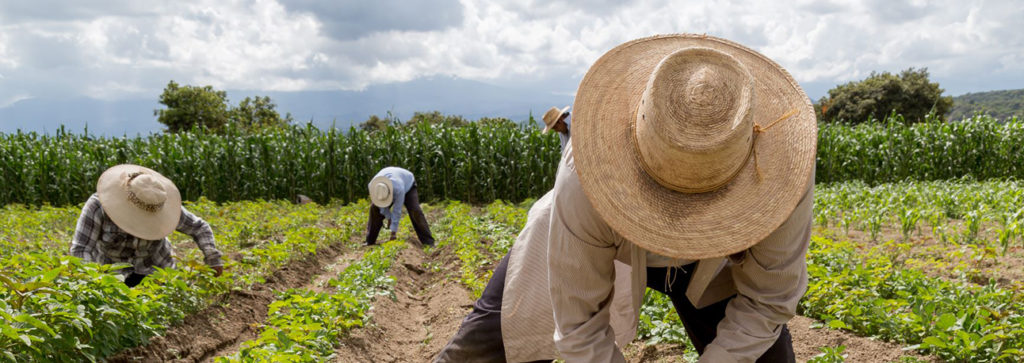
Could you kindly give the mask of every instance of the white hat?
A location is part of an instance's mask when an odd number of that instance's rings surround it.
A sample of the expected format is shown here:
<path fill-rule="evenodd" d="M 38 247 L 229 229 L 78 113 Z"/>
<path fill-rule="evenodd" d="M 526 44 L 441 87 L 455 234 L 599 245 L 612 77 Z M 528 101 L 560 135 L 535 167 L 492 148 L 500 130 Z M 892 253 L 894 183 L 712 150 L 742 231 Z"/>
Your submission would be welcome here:
<path fill-rule="evenodd" d="M 178 225 L 182 213 L 180 193 L 173 182 L 154 170 L 136 165 L 124 164 L 109 168 L 100 177 L 97 184 L 97 192 L 103 211 L 119 228 L 138 238 L 146 240 L 160 240 L 171 234 Z"/>
<path fill-rule="evenodd" d="M 393 201 L 393 185 L 391 180 L 385 176 L 377 176 L 371 180 L 368 186 L 371 201 L 375 206 L 382 207 L 387 207 L 391 205 Z"/>

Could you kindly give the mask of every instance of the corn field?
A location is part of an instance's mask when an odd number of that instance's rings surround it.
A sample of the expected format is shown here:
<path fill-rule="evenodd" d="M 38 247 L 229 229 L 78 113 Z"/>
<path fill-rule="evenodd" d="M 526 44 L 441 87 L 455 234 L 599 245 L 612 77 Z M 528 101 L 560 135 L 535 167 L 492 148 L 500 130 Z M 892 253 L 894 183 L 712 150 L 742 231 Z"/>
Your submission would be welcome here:
<path fill-rule="evenodd" d="M 31 133 L 0 134 L 0 204 L 14 203 L 63 205 L 80 203 L 95 191 L 96 180 L 107 167 L 123 163 L 134 163 L 155 169 L 174 181 L 185 200 L 196 200 L 201 196 L 217 202 L 260 199 L 289 199 L 300 193 L 322 202 L 337 198 L 348 203 L 365 197 L 367 183 L 378 170 L 386 166 L 401 166 L 415 173 L 420 197 L 425 201 L 451 199 L 473 202 L 485 202 L 497 199 L 518 200 L 543 194 L 553 182 L 559 154 L 557 136 L 541 134 L 538 129 L 511 124 L 475 124 L 459 127 L 420 124 L 414 127 L 393 128 L 373 133 L 351 129 L 346 132 L 335 129 L 323 131 L 311 126 L 274 130 L 260 133 L 219 135 L 202 133 L 161 134 L 142 137 L 107 138 L 73 134 L 60 130 L 54 136 Z"/>
<path fill-rule="evenodd" d="M 553 183 L 560 146 L 554 134 L 541 134 L 539 128 L 508 123 L 473 123 L 461 127 L 421 124 L 372 132 L 333 129 L 322 130 L 309 126 L 266 131 L 254 134 L 230 133 L 223 135 L 201 133 L 157 134 L 141 137 L 101 137 L 58 130 L 53 136 L 30 133 L 0 134 L 0 204 L 14 203 L 63 205 L 80 203 L 93 193 L 98 176 L 108 167 L 122 163 L 136 163 L 159 171 L 174 181 L 186 200 L 196 200 L 201 196 L 220 202 L 257 199 L 288 199 L 302 193 L 322 203 L 334 198 L 348 203 L 366 197 L 366 182 L 382 167 L 392 165 L 407 168 L 416 175 L 420 196 L 424 201 L 455 200 L 478 203 L 500 199 L 515 202 L 542 195 Z M 978 180 L 1024 178 L 1024 165 L 1018 157 L 1024 154 L 1024 122 L 1015 119 L 1002 123 L 984 116 L 950 123 L 933 121 L 905 126 L 900 120 L 860 125 L 820 124 L 817 183 L 859 180 L 869 185 L 912 180 L 924 181 L 966 177 Z"/>

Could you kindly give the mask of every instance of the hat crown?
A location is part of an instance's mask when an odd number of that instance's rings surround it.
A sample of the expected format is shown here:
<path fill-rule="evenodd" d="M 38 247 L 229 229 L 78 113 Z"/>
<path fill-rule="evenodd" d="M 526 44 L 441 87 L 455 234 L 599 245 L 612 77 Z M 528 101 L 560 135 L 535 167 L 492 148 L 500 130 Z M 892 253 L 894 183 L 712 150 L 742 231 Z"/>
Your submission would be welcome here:
<path fill-rule="evenodd" d="M 634 127 L 637 148 L 643 169 L 662 186 L 684 193 L 698 193 L 712 191 L 726 184 L 743 166 L 749 154 L 752 142 L 753 124 L 751 108 L 754 95 L 754 81 L 748 70 L 738 61 L 728 54 L 710 48 L 692 47 L 674 52 L 663 58 L 650 75 L 637 112 Z"/>
<path fill-rule="evenodd" d="M 547 126 L 553 126 L 562 112 L 556 107 L 552 107 L 548 109 L 542 117 L 543 120 Z"/>
<path fill-rule="evenodd" d="M 143 209 L 158 209 L 163 206 L 167 199 L 167 191 L 163 184 L 158 181 L 157 178 L 145 173 L 141 173 L 134 176 L 129 176 L 127 187 L 130 194 L 142 204 L 148 207 Z"/>
<path fill-rule="evenodd" d="M 372 189 L 373 194 L 373 198 L 377 200 L 384 200 L 388 198 L 391 193 L 390 187 L 385 183 L 377 182 L 379 183 L 375 183 Z"/>

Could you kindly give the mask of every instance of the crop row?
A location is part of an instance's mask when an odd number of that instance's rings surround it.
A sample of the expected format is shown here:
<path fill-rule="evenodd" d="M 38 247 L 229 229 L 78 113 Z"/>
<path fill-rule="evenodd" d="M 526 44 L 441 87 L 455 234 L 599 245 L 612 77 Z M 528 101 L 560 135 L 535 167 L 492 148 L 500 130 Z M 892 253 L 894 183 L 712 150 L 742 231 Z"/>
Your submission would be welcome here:
<path fill-rule="evenodd" d="M 324 131 L 311 126 L 267 130 L 252 134 L 232 133 L 226 134 L 186 133 L 112 138 L 68 133 L 61 128 L 54 136 L 31 133 L 0 134 L 0 186 L 0 204 L 14 203 L 63 205 L 79 203 L 93 193 L 96 179 L 106 168 L 119 163 L 133 163 L 151 167 L 175 181 L 186 200 L 196 200 L 202 196 L 218 202 L 260 199 L 288 199 L 303 193 L 322 203 L 335 198 L 347 203 L 365 197 L 365 184 L 383 166 L 396 165 L 412 170 L 416 176 L 422 201 L 457 200 L 472 203 L 488 202 L 499 199 L 517 202 L 542 195 L 553 183 L 559 152 L 557 136 L 541 134 L 539 128 L 508 123 L 472 123 L 462 127 L 420 124 L 374 132 L 331 129 Z M 859 180 L 872 184 L 910 180 L 942 180 L 969 176 L 979 180 L 1015 178 L 1024 180 L 1024 165 L 1017 159 L 1024 154 L 1024 121 L 998 122 L 990 118 L 980 117 L 957 122 L 931 122 L 908 125 L 898 122 L 859 125 L 819 124 L 817 179 L 819 183 Z"/>
<path fill-rule="evenodd" d="M 242 343 L 239 353 L 215 359 L 218 363 L 239 362 L 319 362 L 330 358 L 339 339 L 352 329 L 363 326 L 370 319 L 368 312 L 373 301 L 378 296 L 389 296 L 394 299 L 393 290 L 394 278 L 386 274 L 396 256 L 406 245 L 403 240 L 388 242 L 363 254 L 361 258 L 348 266 L 337 276 L 327 281 L 328 288 L 323 291 L 308 289 L 292 289 L 279 293 L 279 299 L 269 305 L 268 318 L 257 338 Z"/>
<path fill-rule="evenodd" d="M 127 288 L 116 275 L 109 272 L 118 266 L 97 266 L 66 255 L 80 207 L 32 209 L 20 206 L 7 206 L 0 210 L 0 314 L 9 324 L 0 325 L 0 361 L 63 361 L 100 360 L 123 349 L 139 345 L 185 317 L 209 305 L 213 298 L 235 288 L 245 288 L 260 281 L 287 262 L 335 243 L 348 241 L 351 234 L 363 224 L 366 203 L 326 208 L 311 204 L 294 206 L 286 202 L 242 202 L 219 206 L 208 201 L 186 203 L 186 207 L 211 223 L 220 249 L 227 258 L 225 274 L 214 278 L 211 270 L 200 263 L 201 259 L 191 242 L 185 242 L 182 235 L 173 235 L 179 268 L 156 271 L 135 288 Z"/>
<path fill-rule="evenodd" d="M 824 226 L 837 226 L 845 232 L 852 228 L 868 232 L 872 239 L 876 239 L 883 228 L 891 226 L 901 234 L 904 239 L 920 233 L 925 226 L 935 239 L 942 242 L 975 243 L 984 238 L 994 242 L 1005 251 L 1012 244 L 1018 241 L 1024 242 L 1024 184 L 1018 181 L 992 181 L 978 182 L 966 180 L 940 181 L 892 183 L 872 186 L 856 181 L 823 185 L 819 184 L 815 191 L 815 219 L 817 224 Z"/>
<path fill-rule="evenodd" d="M 929 276 L 920 270 L 906 267 L 878 245 L 865 252 L 850 242 L 814 235 L 808 257 L 810 283 L 807 294 L 801 302 L 802 314 L 825 321 L 829 327 L 847 329 L 865 336 L 875 336 L 890 341 L 898 342 L 949 361 L 989 362 L 1018 360 L 1024 353 L 1024 298 L 1017 289 L 1006 289 L 991 285 L 981 286 Z"/>

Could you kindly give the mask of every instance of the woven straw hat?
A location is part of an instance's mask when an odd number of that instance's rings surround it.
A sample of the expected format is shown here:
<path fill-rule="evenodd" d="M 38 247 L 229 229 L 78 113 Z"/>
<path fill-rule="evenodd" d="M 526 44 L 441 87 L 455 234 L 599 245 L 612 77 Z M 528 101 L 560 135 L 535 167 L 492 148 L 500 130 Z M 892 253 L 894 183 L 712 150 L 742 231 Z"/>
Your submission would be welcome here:
<path fill-rule="evenodd" d="M 556 107 L 552 107 L 547 111 L 545 113 L 542 118 L 546 126 L 541 133 L 547 133 L 556 123 L 559 120 L 560 116 L 569 110 L 571 106 L 566 106 L 560 110 Z"/>
<path fill-rule="evenodd" d="M 597 60 L 582 81 L 576 96 L 572 138 L 576 168 L 583 190 L 596 210 L 617 233 L 646 250 L 674 258 L 699 259 L 722 256 L 745 250 L 765 238 L 788 218 L 811 183 L 815 161 L 817 130 L 815 115 L 808 97 L 784 69 L 759 53 L 731 41 L 700 35 L 662 35 L 631 41 L 614 48 Z"/>
<path fill-rule="evenodd" d="M 108 168 L 100 177 L 97 184 L 97 194 L 104 212 L 119 228 L 138 238 L 146 240 L 159 240 L 171 234 L 178 225 L 181 214 L 181 199 L 179 191 L 170 180 L 154 170 L 137 165 L 123 164 Z"/>
<path fill-rule="evenodd" d="M 385 176 L 378 176 L 373 178 L 369 184 L 369 192 L 371 201 L 375 206 L 383 208 L 391 205 L 393 200 L 393 185 L 391 180 Z"/>

